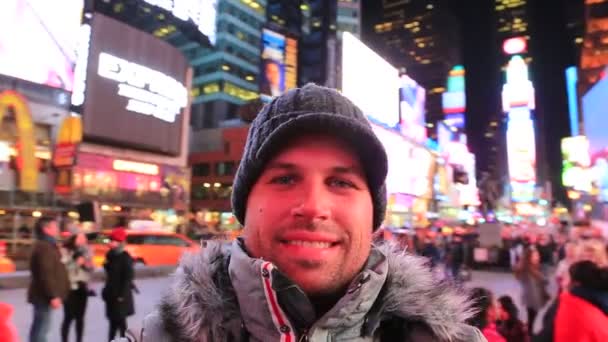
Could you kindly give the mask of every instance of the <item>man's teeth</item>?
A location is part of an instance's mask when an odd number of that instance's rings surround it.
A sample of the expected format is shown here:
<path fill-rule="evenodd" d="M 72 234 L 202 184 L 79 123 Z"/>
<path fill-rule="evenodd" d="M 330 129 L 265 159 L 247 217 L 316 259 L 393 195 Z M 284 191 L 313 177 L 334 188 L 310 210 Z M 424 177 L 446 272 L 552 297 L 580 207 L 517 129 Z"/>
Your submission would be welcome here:
<path fill-rule="evenodd" d="M 311 248 L 330 248 L 332 243 L 326 242 L 304 241 L 302 241 L 296 240 L 287 241 L 288 244 L 304 247 Z"/>

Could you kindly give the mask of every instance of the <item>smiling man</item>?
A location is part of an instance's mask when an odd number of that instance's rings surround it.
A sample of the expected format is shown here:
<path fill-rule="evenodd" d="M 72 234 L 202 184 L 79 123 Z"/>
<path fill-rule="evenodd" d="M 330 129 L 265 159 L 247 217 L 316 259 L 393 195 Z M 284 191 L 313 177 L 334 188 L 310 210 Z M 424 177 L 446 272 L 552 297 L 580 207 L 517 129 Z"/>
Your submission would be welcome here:
<path fill-rule="evenodd" d="M 484 341 L 477 330 L 463 323 L 471 314 L 467 296 L 434 279 L 423 259 L 407 254 L 390 245 L 372 246 L 372 234 L 382 224 L 386 207 L 386 191 L 384 185 L 387 169 L 386 153 L 362 112 L 347 99 L 334 90 L 310 84 L 302 88 L 289 91 L 264 107 L 252 124 L 242 160 L 235 178 L 232 198 L 234 214 L 244 226 L 244 236 L 230 245 L 211 244 L 200 254 L 184 257 L 175 275 L 173 285 L 155 312 L 146 319 L 142 336 L 144 342 L 159 341 L 432 341 Z"/>

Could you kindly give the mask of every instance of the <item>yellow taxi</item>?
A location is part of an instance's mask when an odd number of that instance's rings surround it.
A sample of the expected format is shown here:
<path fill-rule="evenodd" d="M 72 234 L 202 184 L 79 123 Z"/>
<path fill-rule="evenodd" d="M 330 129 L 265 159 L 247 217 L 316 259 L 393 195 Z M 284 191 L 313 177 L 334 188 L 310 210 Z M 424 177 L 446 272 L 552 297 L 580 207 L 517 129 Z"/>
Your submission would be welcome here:
<path fill-rule="evenodd" d="M 133 230 L 126 229 L 126 234 L 125 249 L 137 263 L 141 263 L 148 266 L 177 265 L 183 253 L 188 252 L 195 252 L 200 249 L 200 245 L 194 241 L 181 234 L 163 231 Z M 103 230 L 105 231 L 87 233 L 87 237 L 93 254 L 93 261 L 96 267 L 101 267 L 105 261 L 105 256 L 109 249 L 110 234 L 112 230 Z"/>

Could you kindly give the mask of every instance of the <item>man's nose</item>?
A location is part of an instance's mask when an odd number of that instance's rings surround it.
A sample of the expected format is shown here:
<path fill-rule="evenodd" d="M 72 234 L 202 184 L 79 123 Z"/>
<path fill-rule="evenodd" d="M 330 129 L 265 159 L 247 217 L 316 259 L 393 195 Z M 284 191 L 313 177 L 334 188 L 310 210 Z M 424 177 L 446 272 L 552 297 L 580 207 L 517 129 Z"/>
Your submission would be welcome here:
<path fill-rule="evenodd" d="M 292 210 L 292 215 L 299 218 L 326 220 L 331 217 L 330 201 L 331 203 L 330 195 L 328 192 L 324 183 L 319 181 L 320 182 L 313 182 L 302 185 L 303 187 L 298 200 Z"/>

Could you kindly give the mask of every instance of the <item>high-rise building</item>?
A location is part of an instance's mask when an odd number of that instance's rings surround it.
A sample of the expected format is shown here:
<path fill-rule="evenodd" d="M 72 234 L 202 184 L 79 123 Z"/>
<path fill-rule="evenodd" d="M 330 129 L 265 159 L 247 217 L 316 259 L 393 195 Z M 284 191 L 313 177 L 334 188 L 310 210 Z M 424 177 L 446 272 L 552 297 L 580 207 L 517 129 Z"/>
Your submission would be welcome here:
<path fill-rule="evenodd" d="M 266 0 L 239 1 L 233 0 L 218 0 L 217 11 L 217 29 L 215 46 L 211 48 L 185 48 L 184 51 L 191 61 L 194 69 L 194 74 L 192 90 L 193 98 L 191 126 L 194 130 L 213 127 L 232 120 L 239 122 L 237 118 L 237 108 L 249 101 L 259 97 L 258 77 L 260 73 L 261 32 L 266 20 Z"/>
<path fill-rule="evenodd" d="M 430 1 L 399 1 L 383 0 L 382 4 L 381 13 L 373 23 L 373 33 L 363 39 L 388 59 L 390 63 L 399 68 L 416 80 L 427 90 L 427 107 L 426 120 L 431 124 L 443 118 L 441 102 L 442 94 L 445 90 L 444 83 L 449 71 L 453 66 L 461 63 L 460 38 L 457 19 L 447 8 L 449 2 L 440 0 Z"/>
<path fill-rule="evenodd" d="M 585 3 L 585 13 L 586 25 L 580 59 L 580 67 L 578 87 L 579 96 L 583 96 L 590 89 L 602 78 L 606 76 L 608 61 L 608 28 L 608 0 L 587 0 Z"/>
<path fill-rule="evenodd" d="M 337 25 L 338 35 L 340 36 L 342 32 L 349 32 L 359 38 L 361 35 L 361 0 L 338 0 L 337 7 Z"/>

